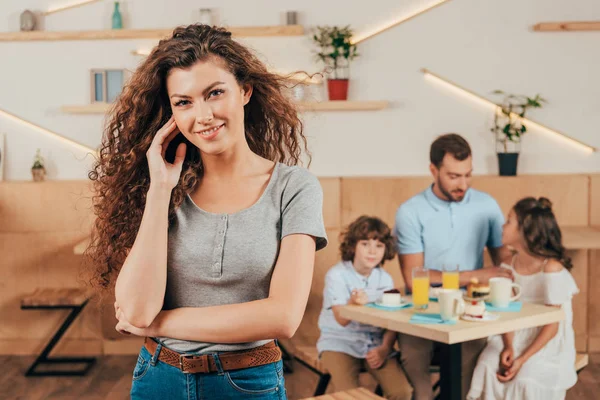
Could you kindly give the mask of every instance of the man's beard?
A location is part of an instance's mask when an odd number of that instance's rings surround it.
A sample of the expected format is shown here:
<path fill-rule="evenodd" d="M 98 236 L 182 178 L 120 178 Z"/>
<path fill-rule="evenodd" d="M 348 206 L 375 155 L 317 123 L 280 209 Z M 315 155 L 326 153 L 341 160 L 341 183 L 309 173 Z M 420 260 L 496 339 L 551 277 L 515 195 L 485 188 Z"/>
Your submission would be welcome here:
<path fill-rule="evenodd" d="M 453 196 L 451 192 L 446 189 L 442 184 L 440 179 L 438 178 L 437 182 L 436 183 L 440 191 L 448 200 L 449 201 L 454 202 L 458 202 L 462 201 L 466 193 L 464 191 L 461 197 L 457 199 Z"/>

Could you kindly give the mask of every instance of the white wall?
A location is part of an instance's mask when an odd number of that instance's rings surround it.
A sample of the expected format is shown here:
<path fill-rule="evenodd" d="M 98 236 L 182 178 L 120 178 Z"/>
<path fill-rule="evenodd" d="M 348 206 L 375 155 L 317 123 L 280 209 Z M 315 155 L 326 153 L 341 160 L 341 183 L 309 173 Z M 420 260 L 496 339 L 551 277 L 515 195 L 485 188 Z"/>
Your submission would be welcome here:
<path fill-rule="evenodd" d="M 488 129 L 492 117 L 489 109 L 453 93 L 425 79 L 420 71 L 423 66 L 485 96 L 496 89 L 532 95 L 539 92 L 549 100 L 547 107 L 529 114 L 532 118 L 600 148 L 600 51 L 600 32 L 562 33 L 535 33 L 529 27 L 540 21 L 600 19 L 600 3 L 596 0 L 577 0 L 577 9 L 567 0 L 452 0 L 446 4 L 360 44 L 361 56 L 353 64 L 350 97 L 357 100 L 390 100 L 393 107 L 379 112 L 305 114 L 306 132 L 313 155 L 312 171 L 320 176 L 427 175 L 429 144 L 438 134 L 451 131 L 463 134 L 473 146 L 476 174 L 497 173 L 493 138 Z M 0 42 L 0 108 L 93 147 L 99 146 L 102 130 L 102 117 L 98 115 L 70 115 L 59 112 L 60 105 L 84 104 L 89 101 L 89 68 L 134 68 L 141 59 L 129 53 L 133 49 L 150 47 L 156 42 L 147 40 L 110 41 Z M 198 7 L 218 7 L 223 23 L 233 26 L 282 24 L 285 10 L 301 11 L 300 22 L 306 26 L 351 24 L 357 32 L 383 23 L 394 17 L 431 3 L 427 0 L 385 0 L 360 2 L 308 0 L 205 1 L 125 0 L 122 5 L 126 26 L 132 28 L 164 28 L 193 22 Z M 47 160 L 50 179 L 84 179 L 90 164 L 81 152 L 0 115 L 0 132 L 7 133 L 4 178 L 12 180 L 31 179 L 29 170 L 36 147 L 40 147 Z M 600 172 L 600 155 L 590 154 L 533 130 L 524 141 L 519 169 L 520 173 Z M 307 37 L 243 39 L 276 69 L 317 71 L 310 41 Z M 45 17 L 46 30 L 110 29 L 111 1 L 104 1 Z M 19 15 L 23 9 L 42 10 L 68 0 L 3 0 L 0 9 L 0 31 L 18 31 Z"/>

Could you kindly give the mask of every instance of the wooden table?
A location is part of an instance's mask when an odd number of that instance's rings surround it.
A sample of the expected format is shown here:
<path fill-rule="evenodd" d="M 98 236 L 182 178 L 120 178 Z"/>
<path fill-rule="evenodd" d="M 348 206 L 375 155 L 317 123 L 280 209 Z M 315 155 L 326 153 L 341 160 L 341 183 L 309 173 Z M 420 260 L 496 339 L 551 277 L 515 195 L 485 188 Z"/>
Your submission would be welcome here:
<path fill-rule="evenodd" d="M 456 400 L 461 398 L 461 343 L 521 329 L 539 326 L 561 321 L 565 317 L 562 309 L 540 305 L 524 303 L 521 312 L 506 312 L 496 313 L 500 316 L 499 320 L 487 322 L 471 322 L 460 320 L 454 325 L 432 324 L 416 324 L 408 323 L 412 315 L 416 311 L 411 308 L 395 311 L 381 310 L 363 306 L 344 306 L 341 310 L 341 316 L 355 321 L 380 327 L 398 332 L 431 340 L 442 344 L 440 372 L 442 398 Z M 439 313 L 439 303 L 430 301 L 428 310 L 417 312 Z"/>

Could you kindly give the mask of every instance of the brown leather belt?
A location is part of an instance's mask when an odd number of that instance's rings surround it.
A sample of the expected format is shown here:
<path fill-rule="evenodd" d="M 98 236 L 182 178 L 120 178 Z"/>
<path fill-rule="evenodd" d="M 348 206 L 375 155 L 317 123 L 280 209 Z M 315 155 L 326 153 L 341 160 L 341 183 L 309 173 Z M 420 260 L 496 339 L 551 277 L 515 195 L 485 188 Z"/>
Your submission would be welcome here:
<path fill-rule="evenodd" d="M 218 356 L 223 370 L 227 371 L 259 366 L 275 362 L 281 360 L 282 354 L 280 349 L 274 341 L 250 350 L 231 352 L 227 352 L 219 353 Z M 218 370 L 213 356 L 209 354 L 201 355 L 184 355 L 162 346 L 158 360 L 178 368 L 185 373 L 206 373 L 217 372 Z M 144 344 L 146 349 L 153 355 L 154 355 L 159 344 L 152 339 L 146 336 Z"/>

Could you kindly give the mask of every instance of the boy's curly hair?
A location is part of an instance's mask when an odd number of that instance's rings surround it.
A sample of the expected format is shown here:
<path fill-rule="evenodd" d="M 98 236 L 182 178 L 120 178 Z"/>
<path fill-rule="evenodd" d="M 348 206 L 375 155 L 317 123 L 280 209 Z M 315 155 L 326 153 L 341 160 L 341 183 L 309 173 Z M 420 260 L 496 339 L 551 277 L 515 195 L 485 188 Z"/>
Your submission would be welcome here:
<path fill-rule="evenodd" d="M 380 265 L 382 266 L 386 260 L 390 260 L 394 258 L 396 254 L 394 239 L 388 225 L 380 219 L 376 217 L 364 216 L 358 218 L 350 224 L 344 232 L 340 236 L 341 240 L 340 249 L 342 261 L 353 261 L 357 243 L 361 240 L 366 240 L 373 239 L 382 242 L 386 247 L 384 256 Z"/>

